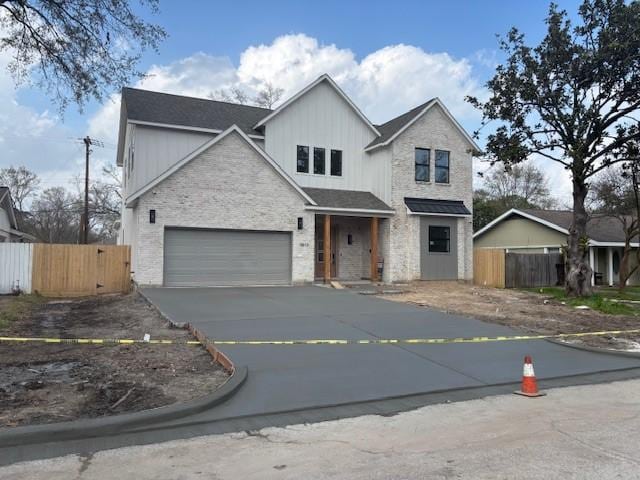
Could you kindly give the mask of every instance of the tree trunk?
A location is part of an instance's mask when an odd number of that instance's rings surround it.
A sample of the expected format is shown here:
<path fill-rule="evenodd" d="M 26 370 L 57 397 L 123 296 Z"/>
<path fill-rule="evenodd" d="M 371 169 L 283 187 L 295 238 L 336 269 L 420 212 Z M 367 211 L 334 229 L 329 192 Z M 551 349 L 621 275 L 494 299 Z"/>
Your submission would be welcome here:
<path fill-rule="evenodd" d="M 585 200 L 587 193 L 587 187 L 584 181 L 580 178 L 576 179 L 574 172 L 573 187 L 573 213 L 572 222 L 569 233 L 568 246 L 568 269 L 566 281 L 566 292 L 568 296 L 580 297 L 592 295 L 591 277 L 593 273 L 591 268 L 588 263 L 588 253 L 589 251 L 588 240 L 586 233 L 587 219 L 587 213 L 585 209 Z"/>
<path fill-rule="evenodd" d="M 618 288 L 619 292 L 623 292 L 626 286 L 626 282 L 631 274 L 629 271 L 629 264 L 631 249 L 629 242 L 625 240 L 625 244 L 622 257 L 620 262 L 619 271 L 619 281 Z"/>

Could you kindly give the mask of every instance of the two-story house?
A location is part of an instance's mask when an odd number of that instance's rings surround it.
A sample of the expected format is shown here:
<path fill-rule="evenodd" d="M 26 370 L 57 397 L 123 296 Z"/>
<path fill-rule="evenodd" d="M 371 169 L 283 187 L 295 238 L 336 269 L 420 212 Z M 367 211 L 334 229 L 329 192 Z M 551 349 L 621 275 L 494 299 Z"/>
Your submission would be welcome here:
<path fill-rule="evenodd" d="M 333 279 L 350 280 L 370 279 L 397 282 L 419 279 L 472 279 L 472 153 L 478 147 L 437 97 L 381 125 L 373 125 L 328 75 L 323 75 L 274 110 L 127 88 L 123 89 L 117 159 L 123 168 L 124 196 L 119 243 L 132 245 L 132 268 L 138 284 L 178 286 L 281 285 Z"/>

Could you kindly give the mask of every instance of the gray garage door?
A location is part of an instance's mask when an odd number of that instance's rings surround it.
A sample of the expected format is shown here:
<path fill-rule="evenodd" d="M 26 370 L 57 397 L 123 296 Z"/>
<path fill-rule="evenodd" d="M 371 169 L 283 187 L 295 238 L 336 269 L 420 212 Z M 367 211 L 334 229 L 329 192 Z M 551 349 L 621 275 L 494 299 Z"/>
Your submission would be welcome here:
<path fill-rule="evenodd" d="M 286 285 L 291 283 L 291 232 L 264 232 L 225 230 L 166 229 L 164 247 L 164 285 L 169 286 L 231 286 L 254 285 Z"/>
<path fill-rule="evenodd" d="M 444 217 L 422 217 L 420 228 L 421 278 L 424 280 L 454 280 L 458 278 L 457 261 L 457 219 Z"/>

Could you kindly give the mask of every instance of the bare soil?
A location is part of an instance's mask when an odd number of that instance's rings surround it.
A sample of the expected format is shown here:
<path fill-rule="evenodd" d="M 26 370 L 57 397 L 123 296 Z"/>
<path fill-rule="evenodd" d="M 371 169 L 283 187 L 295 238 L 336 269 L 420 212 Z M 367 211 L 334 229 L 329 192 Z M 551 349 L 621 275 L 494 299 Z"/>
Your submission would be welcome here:
<path fill-rule="evenodd" d="M 133 345 L 98 345 L 15 343 L 0 343 L 0 426 L 38 424 L 97 417 L 149 409 L 195 398 L 213 392 L 229 377 L 201 346 L 184 344 L 168 345 L 137 344 Z M 185 341 L 194 339 L 188 331 L 174 328 L 137 293 L 126 295 L 115 295 L 69 300 L 46 300 L 31 302 L 27 312 L 0 327 L 0 335 L 20 337 L 99 338 L 127 338 L 142 339 L 146 332 L 153 338 Z M 16 297 L 1 297 L 0 311 L 11 309 Z"/>
<path fill-rule="evenodd" d="M 513 327 L 523 331 L 539 334 L 549 334 L 572 333 L 596 331 L 640 329 L 640 316 L 610 315 L 593 310 L 582 310 L 566 305 L 550 296 L 510 289 L 498 289 L 481 287 L 459 282 L 428 282 L 411 282 L 402 294 L 382 295 L 385 299 L 414 304 L 471 317 L 488 322 Z M 640 334 L 624 334 L 626 335 L 584 337 L 567 339 L 568 342 L 604 348 L 632 351 L 640 351 Z"/>

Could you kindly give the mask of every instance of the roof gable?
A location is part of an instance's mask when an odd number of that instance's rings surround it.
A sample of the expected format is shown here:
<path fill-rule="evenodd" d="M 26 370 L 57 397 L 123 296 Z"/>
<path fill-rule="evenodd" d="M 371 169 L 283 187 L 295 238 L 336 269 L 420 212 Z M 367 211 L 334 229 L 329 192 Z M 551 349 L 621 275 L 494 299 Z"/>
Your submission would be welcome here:
<path fill-rule="evenodd" d="M 291 97 L 275 110 L 260 120 L 255 124 L 254 128 L 257 129 L 263 126 L 272 119 L 287 109 L 291 105 L 296 102 L 321 83 L 326 83 L 343 99 L 356 114 L 377 137 L 381 134 L 379 132 L 375 127 L 360 110 L 332 79 L 329 75 L 323 74 L 313 82 Z"/>
<path fill-rule="evenodd" d="M 445 117 L 452 123 L 454 127 L 464 138 L 469 144 L 473 150 L 480 151 L 479 147 L 473 139 L 455 119 L 439 98 L 436 97 L 423 104 L 418 106 L 403 114 L 383 124 L 378 126 L 381 136 L 370 143 L 365 149 L 365 151 L 370 151 L 374 149 L 388 145 L 402 134 L 406 130 L 435 106 L 439 106 Z"/>
<path fill-rule="evenodd" d="M 18 225 L 14 207 L 10 191 L 8 187 L 1 186 L 0 189 L 0 208 L 6 211 L 10 222 L 11 228 L 18 229 Z"/>
<path fill-rule="evenodd" d="M 168 169 L 149 183 L 132 194 L 125 200 L 125 204 L 129 206 L 136 200 L 151 189 L 175 173 L 188 163 L 232 133 L 236 133 L 253 149 L 287 182 L 311 205 L 316 205 L 315 201 L 263 150 L 255 144 L 251 138 L 247 135 L 236 125 L 233 125 L 226 130 L 198 148 L 173 165 Z"/>

